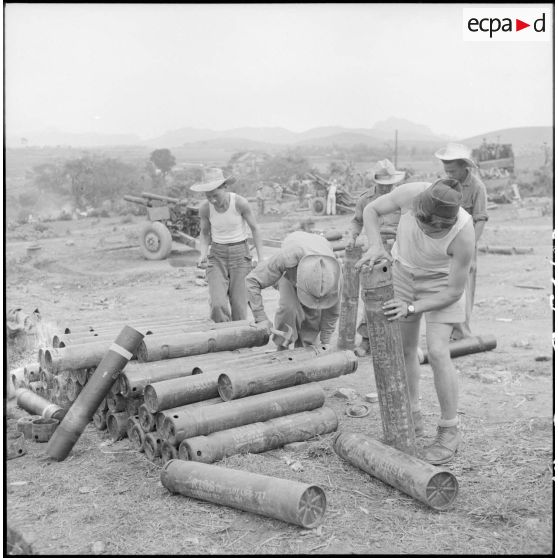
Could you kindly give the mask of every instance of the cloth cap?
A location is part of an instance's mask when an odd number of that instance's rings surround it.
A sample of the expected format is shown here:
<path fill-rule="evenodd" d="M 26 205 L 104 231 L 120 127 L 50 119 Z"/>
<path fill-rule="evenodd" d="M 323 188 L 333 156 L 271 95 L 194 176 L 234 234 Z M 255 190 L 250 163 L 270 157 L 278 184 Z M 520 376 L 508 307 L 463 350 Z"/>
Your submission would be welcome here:
<path fill-rule="evenodd" d="M 456 220 L 462 200 L 462 191 L 460 183 L 456 180 L 452 179 L 441 179 L 436 181 L 432 184 L 417 197 L 417 207 L 421 209 L 423 213 L 436 216 L 448 220 Z"/>
<path fill-rule="evenodd" d="M 189 189 L 196 192 L 208 192 L 216 189 L 225 184 L 232 184 L 237 180 L 232 176 L 225 178 L 222 169 L 218 168 L 208 168 L 204 174 L 204 182 L 192 185 Z"/>
<path fill-rule="evenodd" d="M 475 163 L 472 159 L 471 151 L 468 147 L 462 144 L 454 143 L 449 143 L 445 147 L 440 149 L 435 152 L 435 156 L 442 161 L 447 161 L 462 160 L 469 166 L 476 167 Z"/>
<path fill-rule="evenodd" d="M 332 307 L 338 302 L 341 285 L 341 267 L 336 258 L 332 256 L 311 254 L 302 257 L 297 266 L 297 296 L 299 300 L 304 306 L 314 309 L 323 309 Z"/>
<path fill-rule="evenodd" d="M 377 162 L 373 170 L 373 178 L 378 184 L 387 185 L 391 185 L 397 183 L 405 178 L 405 171 L 398 171 L 388 158 Z"/>

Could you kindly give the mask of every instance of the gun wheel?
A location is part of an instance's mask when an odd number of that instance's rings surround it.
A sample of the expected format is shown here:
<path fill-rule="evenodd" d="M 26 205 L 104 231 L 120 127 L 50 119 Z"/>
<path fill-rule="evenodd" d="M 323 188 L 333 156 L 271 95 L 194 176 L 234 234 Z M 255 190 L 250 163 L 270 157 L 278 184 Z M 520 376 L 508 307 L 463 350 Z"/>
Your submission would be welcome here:
<path fill-rule="evenodd" d="M 310 205 L 313 215 L 324 215 L 326 212 L 326 197 L 316 197 L 310 200 Z"/>
<path fill-rule="evenodd" d="M 140 235 L 140 247 L 142 254 L 146 259 L 153 260 L 157 260 L 166 259 L 172 248 L 172 237 L 170 232 L 164 224 L 158 221 L 144 223 Z"/>

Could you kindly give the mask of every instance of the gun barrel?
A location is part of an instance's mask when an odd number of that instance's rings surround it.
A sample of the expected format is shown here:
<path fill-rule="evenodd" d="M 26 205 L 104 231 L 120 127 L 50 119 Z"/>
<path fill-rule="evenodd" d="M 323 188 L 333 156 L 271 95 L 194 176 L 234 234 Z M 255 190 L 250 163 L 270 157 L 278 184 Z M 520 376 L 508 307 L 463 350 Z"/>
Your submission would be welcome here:
<path fill-rule="evenodd" d="M 123 197 L 124 200 L 146 206 L 149 206 L 149 201 L 143 198 L 136 196 L 126 194 Z"/>
<path fill-rule="evenodd" d="M 156 200 L 168 202 L 173 203 L 179 203 L 180 200 L 178 198 L 170 197 L 152 193 L 144 192 L 141 194 L 142 198 L 146 198 L 149 200 Z"/>

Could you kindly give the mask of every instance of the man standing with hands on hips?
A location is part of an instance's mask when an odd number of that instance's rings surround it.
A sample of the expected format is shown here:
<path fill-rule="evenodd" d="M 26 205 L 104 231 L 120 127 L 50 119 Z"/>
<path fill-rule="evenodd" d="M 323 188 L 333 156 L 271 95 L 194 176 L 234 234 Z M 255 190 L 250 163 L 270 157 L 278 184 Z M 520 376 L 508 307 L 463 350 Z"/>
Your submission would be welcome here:
<path fill-rule="evenodd" d="M 423 458 L 433 464 L 442 464 L 450 461 L 457 451 L 461 439 L 458 422 L 458 379 L 450 356 L 449 343 L 453 325 L 465 320 L 465 303 L 464 290 L 475 244 L 475 235 L 471 216 L 461 206 L 462 196 L 460 183 L 452 179 L 440 179 L 433 183 L 419 182 L 404 184 L 367 205 L 364 211 L 364 224 L 370 247 L 356 265 L 357 268 L 384 260 L 393 261 L 392 274 L 394 298 L 384 304 L 384 312 L 388 319 L 400 322 L 411 408 L 416 436 L 422 436 L 424 431 L 420 409 L 419 391 L 420 369 L 417 353 L 421 316 L 425 316 L 428 354 L 441 413 L 434 442 L 424 448 Z M 396 237 L 390 255 L 383 245 L 380 234 L 379 220 L 381 216 L 398 210 L 402 211 Z"/>
<path fill-rule="evenodd" d="M 206 276 L 209 290 L 210 318 L 216 322 L 239 321 L 247 318 L 247 294 L 244 280 L 252 268 L 252 258 L 248 244 L 247 224 L 251 230 L 259 262 L 263 260 L 263 249 L 259 230 L 248 201 L 243 197 L 227 190 L 227 186 L 237 181 L 232 177 L 225 178 L 220 168 L 207 169 L 205 176 L 205 182 L 191 186 L 192 191 L 205 193 L 207 199 L 199 207 L 200 225 L 200 256 L 198 265 L 202 266 L 207 264 Z"/>

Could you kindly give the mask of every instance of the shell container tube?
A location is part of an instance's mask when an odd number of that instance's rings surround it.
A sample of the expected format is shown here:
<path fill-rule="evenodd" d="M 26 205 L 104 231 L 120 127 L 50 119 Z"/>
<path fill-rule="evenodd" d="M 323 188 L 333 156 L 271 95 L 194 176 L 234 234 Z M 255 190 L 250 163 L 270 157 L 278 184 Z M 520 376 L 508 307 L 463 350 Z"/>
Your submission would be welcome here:
<path fill-rule="evenodd" d="M 177 459 L 172 459 L 163 465 L 161 473 L 161 482 L 170 492 L 220 505 L 224 505 L 288 522 L 309 529 L 316 527 L 321 523 L 326 510 L 326 496 L 324 491 L 318 486 L 237 470 L 229 469 L 220 466 Z"/>
<path fill-rule="evenodd" d="M 78 396 L 76 400 L 70 408 L 49 442 L 46 449 L 48 455 L 53 459 L 60 461 L 66 458 L 76 443 L 102 401 L 106 397 L 118 375 L 137 350 L 143 338 L 143 334 L 128 326 L 125 326 L 104 356 L 91 377 Z"/>
<path fill-rule="evenodd" d="M 446 469 L 431 464 L 363 434 L 342 432 L 335 437 L 333 446 L 335 451 L 340 457 L 374 477 L 437 510 L 444 510 L 451 506 L 458 494 L 458 482 L 454 475 Z"/>

